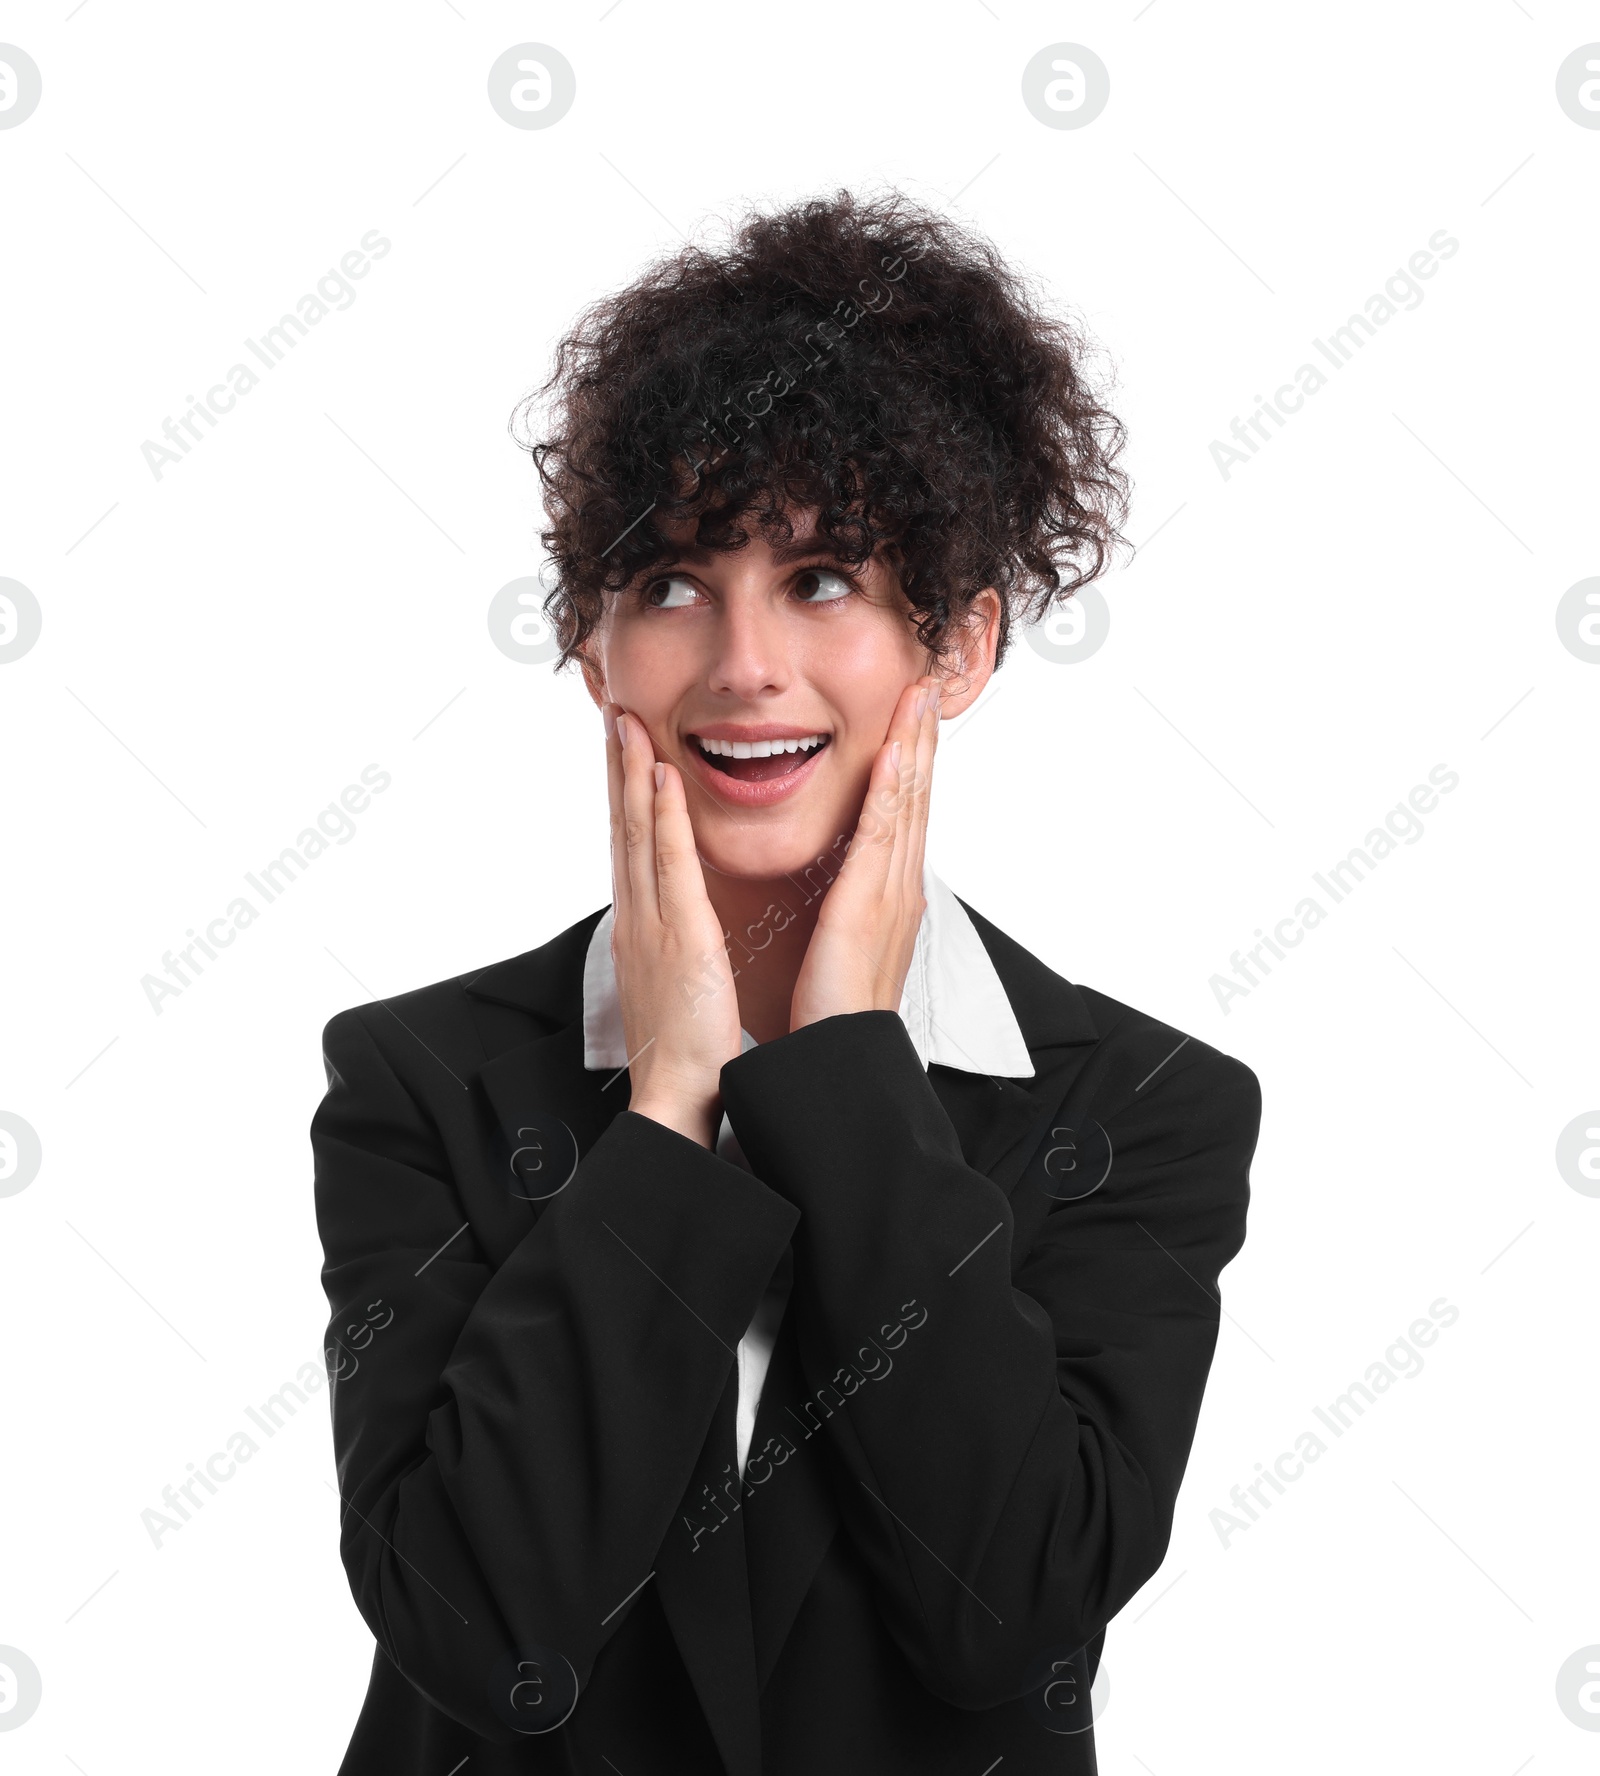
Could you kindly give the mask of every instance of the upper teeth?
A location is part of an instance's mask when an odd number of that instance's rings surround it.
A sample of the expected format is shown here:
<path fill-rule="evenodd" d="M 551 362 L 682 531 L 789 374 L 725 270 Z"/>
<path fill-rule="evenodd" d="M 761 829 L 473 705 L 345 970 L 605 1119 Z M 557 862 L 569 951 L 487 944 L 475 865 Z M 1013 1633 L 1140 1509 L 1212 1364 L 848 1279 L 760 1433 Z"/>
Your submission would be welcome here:
<path fill-rule="evenodd" d="M 733 758 L 763 758 L 781 753 L 810 750 L 822 744 L 827 735 L 813 734 L 804 737 L 750 742 L 715 739 L 696 736 L 697 743 L 706 753 Z"/>

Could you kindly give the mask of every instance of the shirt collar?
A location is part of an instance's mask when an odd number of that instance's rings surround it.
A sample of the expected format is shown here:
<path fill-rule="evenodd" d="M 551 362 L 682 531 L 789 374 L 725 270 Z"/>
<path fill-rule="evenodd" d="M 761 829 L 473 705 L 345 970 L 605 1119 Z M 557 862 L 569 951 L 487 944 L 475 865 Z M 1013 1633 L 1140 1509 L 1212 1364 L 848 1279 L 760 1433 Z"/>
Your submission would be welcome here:
<path fill-rule="evenodd" d="M 899 1010 L 920 1061 L 974 1073 L 1019 1079 L 1034 1077 L 1033 1062 L 1010 1001 L 979 934 L 956 896 L 925 863 L 923 885 L 926 908 L 918 931 Z M 584 1066 L 589 1069 L 616 1069 L 628 1064 L 610 942 L 614 915 L 609 906 L 594 929 L 585 958 L 583 980 Z M 757 1046 L 749 1033 L 741 1030 L 742 1050 Z"/>

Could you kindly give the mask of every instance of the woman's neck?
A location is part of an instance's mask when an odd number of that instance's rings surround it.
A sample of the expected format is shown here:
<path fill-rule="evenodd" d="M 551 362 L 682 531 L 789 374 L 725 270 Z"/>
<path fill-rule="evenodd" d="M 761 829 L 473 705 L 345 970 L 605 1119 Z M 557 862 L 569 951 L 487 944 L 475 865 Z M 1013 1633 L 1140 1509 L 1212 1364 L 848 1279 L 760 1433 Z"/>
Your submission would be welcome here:
<path fill-rule="evenodd" d="M 816 921 L 821 895 L 803 893 L 788 876 L 769 881 L 730 877 L 706 870 L 706 891 L 726 936 L 728 956 L 738 1000 L 741 1025 L 761 1044 L 788 1033 L 794 988 Z"/>

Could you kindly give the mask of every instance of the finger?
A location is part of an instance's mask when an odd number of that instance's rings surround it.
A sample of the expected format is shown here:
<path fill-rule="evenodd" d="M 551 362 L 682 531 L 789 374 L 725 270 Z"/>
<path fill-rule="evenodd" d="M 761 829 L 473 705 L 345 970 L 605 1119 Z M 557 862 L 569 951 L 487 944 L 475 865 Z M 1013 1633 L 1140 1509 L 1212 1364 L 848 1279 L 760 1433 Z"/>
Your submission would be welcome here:
<path fill-rule="evenodd" d="M 901 821 L 906 788 L 914 768 L 916 684 L 901 692 L 884 741 L 875 759 L 847 862 L 853 858 L 856 883 L 877 903 L 891 881 L 898 883 L 896 837 Z"/>
<path fill-rule="evenodd" d="M 615 732 L 615 720 L 620 711 L 620 705 L 608 702 L 601 707 L 604 725 L 609 813 L 609 830 L 614 919 L 613 930 L 618 922 L 626 922 L 630 904 L 624 842 L 623 791 L 623 768 L 621 747 Z"/>
<path fill-rule="evenodd" d="M 655 862 L 653 748 L 640 718 L 623 711 L 618 716 L 618 735 L 621 742 L 622 768 L 623 857 L 631 900 L 631 913 L 635 931 L 644 931 L 659 924 L 660 914 Z"/>
<path fill-rule="evenodd" d="M 937 742 L 942 681 L 934 674 L 921 680 L 925 700 L 918 724 L 913 783 L 904 828 L 903 887 L 909 898 L 914 898 L 921 893 L 927 829 L 930 805 L 933 760 Z"/>
<path fill-rule="evenodd" d="M 895 792 L 892 804 L 887 811 L 891 817 L 884 835 L 888 878 L 898 886 L 903 878 L 916 792 L 920 733 L 924 724 L 923 705 L 926 687 L 920 679 L 908 686 L 902 695 L 889 736 L 891 743 L 899 742 L 899 759 Z"/>
<path fill-rule="evenodd" d="M 910 725 L 910 734 L 901 744 L 901 786 L 891 844 L 889 880 L 903 898 L 916 890 L 911 880 L 913 860 L 918 846 L 918 830 L 922 815 L 922 793 L 926 775 L 924 756 L 930 681 L 925 677 L 917 680 L 909 689 L 907 717 Z"/>
<path fill-rule="evenodd" d="M 671 763 L 659 763 L 654 769 L 661 779 L 656 791 L 656 860 L 661 920 L 676 933 L 691 1008 L 697 1011 L 703 998 L 731 986 L 728 954 L 719 917 L 711 905 L 689 811 L 683 776 Z"/>
<path fill-rule="evenodd" d="M 888 879 L 898 805 L 902 794 L 902 772 L 903 742 L 890 736 L 875 757 L 861 814 L 845 862 L 858 884 L 879 895 Z"/>
<path fill-rule="evenodd" d="M 662 763 L 655 767 L 662 780 L 655 793 L 655 852 L 659 903 L 663 919 L 686 924 L 710 910 L 703 872 L 694 837 L 682 776 L 672 764 Z"/>

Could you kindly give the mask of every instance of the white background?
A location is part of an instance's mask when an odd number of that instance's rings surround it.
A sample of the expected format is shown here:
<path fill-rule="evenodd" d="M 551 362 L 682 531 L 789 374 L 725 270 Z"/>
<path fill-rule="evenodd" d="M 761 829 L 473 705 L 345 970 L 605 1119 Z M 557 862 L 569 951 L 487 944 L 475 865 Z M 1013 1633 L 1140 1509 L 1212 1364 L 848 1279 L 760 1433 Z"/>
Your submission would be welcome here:
<path fill-rule="evenodd" d="M 325 1322 L 306 1127 L 324 1086 L 317 1036 L 330 1013 L 526 950 L 608 899 L 600 722 L 576 678 L 507 660 L 488 638 L 489 598 L 538 566 L 536 479 L 505 425 L 580 307 L 742 205 L 886 181 L 972 222 L 1090 326 L 1117 367 L 1143 552 L 1107 581 L 1111 639 L 1083 664 L 1052 664 L 1024 643 L 939 752 L 931 857 L 955 889 L 1052 966 L 1248 1061 L 1266 1097 L 1247 1246 L 1223 1278 L 1225 1322 L 1165 1566 L 1109 1631 L 1101 1767 L 1110 1773 L 1441 1768 L 1497 1776 L 1592 1769 L 1599 1744 L 1557 1708 L 1557 1669 L 1600 1635 L 1595 1536 L 1595 1244 L 1600 1205 L 1557 1172 L 1558 1133 L 1597 1104 L 1593 923 L 1597 669 L 1560 645 L 1554 609 L 1568 586 L 1595 573 L 1595 209 L 1600 140 L 1556 105 L 1557 66 L 1600 33 L 1600 8 L 1556 0 L 1341 4 L 824 4 L 767 13 L 728 4 L 145 5 L 0 5 L 0 34 L 39 63 L 43 103 L 0 142 L 5 362 L 1 565 L 43 608 L 40 643 L 0 673 L 7 848 L 1 1106 L 39 1131 L 42 1171 L 0 1206 L 5 1362 L 1 1635 L 43 1672 L 43 1705 L 3 1746 L 18 1772 L 334 1769 L 362 1698 L 372 1647 L 341 1572 L 325 1396 L 319 1394 L 158 1549 L 140 1519 L 320 1350 Z M 393 242 L 357 293 L 158 481 L 140 449 L 372 228 Z M 1258 455 L 1224 480 L 1208 448 L 1441 228 L 1460 251 Z M 373 762 L 393 781 L 327 854 L 158 1016 L 140 984 Z M 1460 1311 L 1426 1357 L 1226 1548 L 1210 1519 L 1441 1296 Z M 1259 987 L 1221 1009 L 1211 982 L 1441 763 L 1461 782 Z M 486 102 L 489 64 L 528 40 L 559 47 L 578 75 L 574 108 L 551 129 L 512 129 Z M 1111 102 L 1088 128 L 1049 130 L 1021 102 L 1024 64 L 1059 41 L 1089 45 L 1110 68 Z"/>

